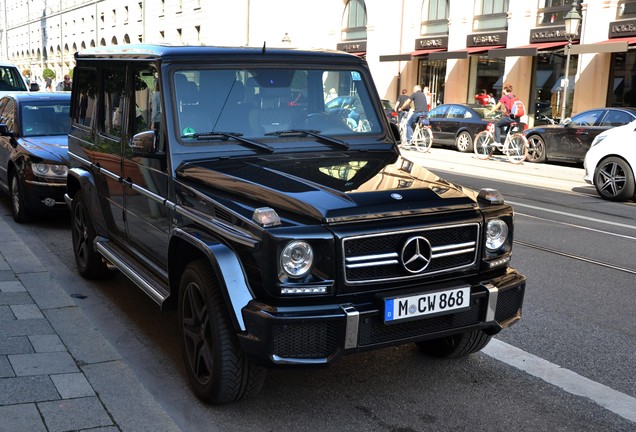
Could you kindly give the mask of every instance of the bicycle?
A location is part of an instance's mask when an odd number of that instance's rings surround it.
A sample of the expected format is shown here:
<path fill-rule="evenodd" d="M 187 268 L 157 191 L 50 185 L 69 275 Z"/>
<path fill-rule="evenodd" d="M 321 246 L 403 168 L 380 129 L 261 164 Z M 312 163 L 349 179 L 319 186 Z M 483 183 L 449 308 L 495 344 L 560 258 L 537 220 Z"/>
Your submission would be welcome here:
<path fill-rule="evenodd" d="M 426 116 L 420 116 L 417 122 L 410 142 L 407 142 L 407 133 L 408 121 L 412 113 L 403 117 L 399 125 L 400 135 L 401 138 L 399 146 L 401 149 L 410 150 L 415 150 L 421 152 L 428 152 L 432 146 L 433 136 L 428 120 Z"/>
<path fill-rule="evenodd" d="M 490 158 L 496 149 L 507 156 L 509 161 L 514 164 L 521 164 L 528 156 L 528 142 L 526 138 L 520 131 L 520 123 L 514 122 L 509 125 L 506 135 L 505 140 L 503 144 L 495 141 L 494 135 L 496 124 L 490 123 L 484 131 L 480 132 L 475 136 L 474 143 L 474 151 L 478 158 L 482 160 L 486 160 Z"/>

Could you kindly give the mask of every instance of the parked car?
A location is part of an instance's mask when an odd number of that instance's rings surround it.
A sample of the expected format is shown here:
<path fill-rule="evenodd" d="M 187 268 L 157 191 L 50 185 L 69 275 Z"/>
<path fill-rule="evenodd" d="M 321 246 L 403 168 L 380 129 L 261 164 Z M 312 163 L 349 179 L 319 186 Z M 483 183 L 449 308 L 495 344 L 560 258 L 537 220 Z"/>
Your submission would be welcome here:
<path fill-rule="evenodd" d="M 428 113 L 428 117 L 433 135 L 433 144 L 436 145 L 440 144 L 454 147 L 461 152 L 473 152 L 473 140 L 476 134 L 486 129 L 490 121 L 485 117 L 485 113 L 492 108 L 479 105 L 451 104 L 443 104 L 434 108 Z"/>
<path fill-rule="evenodd" d="M 35 91 L 39 90 L 39 85 L 35 83 L 29 87 L 26 81 L 18 69 L 16 65 L 6 62 L 0 62 L 0 97 L 10 93 L 31 90 Z"/>
<path fill-rule="evenodd" d="M 330 51 L 192 46 L 127 45 L 92 48 L 75 54 L 69 153 L 71 162 L 65 198 L 72 212 L 71 236 L 77 269 L 87 279 L 105 276 L 108 260 L 164 309 L 175 309 L 186 374 L 196 395 L 208 403 L 229 403 L 258 392 L 265 382 L 265 367 L 325 367 L 346 355 L 413 342 L 426 355 L 452 359 L 482 350 L 495 334 L 521 319 L 526 278 L 510 266 L 514 233 L 513 210 L 493 188 L 476 192 L 445 181 L 418 164 L 401 157 L 397 145 L 398 127 L 387 123 L 366 61 L 354 56 Z M 352 130 L 337 111 L 326 113 L 322 85 L 329 79 L 341 92 L 356 93 L 356 106 L 366 113 L 367 130 Z M 289 94 L 292 85 L 306 97 L 303 105 L 279 104 L 278 97 Z M 85 120 L 82 115 L 82 99 L 87 96 Z"/>
<path fill-rule="evenodd" d="M 627 124 L 636 119 L 636 108 L 599 108 L 582 112 L 571 118 L 566 118 L 561 124 L 536 127 L 525 130 L 529 145 L 529 154 L 527 160 L 531 162 L 558 161 L 578 163 L 582 163 L 586 153 L 595 137 L 602 132 L 610 128 Z"/>
<path fill-rule="evenodd" d="M 69 129 L 70 95 L 61 93 L 22 93 L 4 96 L 0 101 L 0 187 L 10 194 L 12 202 L 11 208 L 14 219 L 18 222 L 28 221 L 32 216 L 41 214 L 43 210 L 66 209 L 64 196 L 68 163 L 67 148 L 67 136 Z"/>
<path fill-rule="evenodd" d="M 393 107 L 390 101 L 385 99 L 381 100 L 384 111 L 390 123 L 398 124 L 398 116 L 397 112 Z"/>
<path fill-rule="evenodd" d="M 599 195 L 604 199 L 614 201 L 625 201 L 635 199 L 636 183 L 634 174 L 636 169 L 636 120 L 626 125 L 610 129 L 596 136 L 584 158 L 585 175 L 583 180 L 594 185 Z"/>

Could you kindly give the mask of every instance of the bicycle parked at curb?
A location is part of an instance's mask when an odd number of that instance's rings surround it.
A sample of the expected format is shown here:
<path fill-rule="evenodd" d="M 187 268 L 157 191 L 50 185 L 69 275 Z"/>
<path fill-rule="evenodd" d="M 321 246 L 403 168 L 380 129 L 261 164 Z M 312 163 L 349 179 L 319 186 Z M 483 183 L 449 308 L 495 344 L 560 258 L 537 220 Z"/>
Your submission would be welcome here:
<path fill-rule="evenodd" d="M 399 146 L 402 149 L 409 150 L 413 150 L 421 152 L 428 152 L 432 146 L 433 136 L 427 116 L 420 116 L 417 122 L 410 142 L 407 141 L 407 133 L 408 121 L 412 114 L 410 111 L 409 115 L 403 117 L 399 125 L 400 135 L 401 138 Z"/>
<path fill-rule="evenodd" d="M 506 135 L 504 144 L 495 141 L 495 124 L 490 122 L 487 129 L 477 134 L 474 140 L 474 151 L 478 158 L 482 160 L 486 160 L 490 158 L 496 149 L 507 156 L 509 161 L 514 164 L 521 164 L 528 156 L 528 142 L 525 136 L 520 132 L 521 128 L 519 122 L 514 122 L 509 125 Z"/>

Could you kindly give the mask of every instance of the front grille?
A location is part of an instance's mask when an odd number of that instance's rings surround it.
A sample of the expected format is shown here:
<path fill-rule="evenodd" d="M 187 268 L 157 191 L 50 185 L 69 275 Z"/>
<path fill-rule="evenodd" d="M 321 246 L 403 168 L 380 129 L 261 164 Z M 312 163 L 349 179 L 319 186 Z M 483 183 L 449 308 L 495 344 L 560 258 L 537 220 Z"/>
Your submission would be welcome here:
<path fill-rule="evenodd" d="M 415 229 L 360 236 L 350 237 L 343 239 L 343 253 L 345 261 L 345 279 L 347 283 L 352 284 L 409 279 L 434 274 L 454 271 L 472 266 L 476 262 L 478 248 L 479 234 L 479 223 Z M 423 269 L 414 268 L 409 269 L 405 263 L 412 254 L 407 255 L 405 247 L 410 240 L 416 238 L 426 239 L 422 243 L 422 264 L 429 260 Z"/>
<path fill-rule="evenodd" d="M 481 322 L 480 318 L 484 317 L 486 306 L 485 296 L 473 299 L 470 309 L 457 313 L 428 318 L 420 319 L 397 324 L 385 325 L 383 321 L 383 316 L 379 313 L 371 314 L 362 318 L 359 327 L 359 338 L 358 342 L 360 346 L 372 345 L 380 343 L 405 339 L 477 324 Z"/>
<path fill-rule="evenodd" d="M 338 338 L 338 321 L 308 321 L 299 323 L 275 325 L 273 331 L 273 353 L 278 356 L 284 358 L 294 358 L 311 359 L 326 358 L 334 352 L 337 346 Z"/>
<path fill-rule="evenodd" d="M 495 319 L 498 323 L 502 323 L 516 315 L 520 308 L 521 308 L 524 295 L 524 289 L 525 285 L 522 285 L 515 288 L 500 292 L 498 296 L 497 307 L 495 314 Z"/>

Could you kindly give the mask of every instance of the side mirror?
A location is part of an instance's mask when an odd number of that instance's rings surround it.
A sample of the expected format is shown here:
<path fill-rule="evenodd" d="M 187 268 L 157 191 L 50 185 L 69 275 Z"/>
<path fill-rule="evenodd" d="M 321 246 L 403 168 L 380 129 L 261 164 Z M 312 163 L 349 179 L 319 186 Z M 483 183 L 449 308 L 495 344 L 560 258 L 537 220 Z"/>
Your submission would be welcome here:
<path fill-rule="evenodd" d="M 571 122 L 572 124 L 572 122 L 571 118 L 568 117 L 563 120 L 561 124 L 565 126 L 569 125 Z"/>
<path fill-rule="evenodd" d="M 32 82 L 30 85 L 30 91 L 35 92 L 36 92 L 40 90 L 40 87 L 38 83 L 36 82 Z"/>
<path fill-rule="evenodd" d="M 136 134 L 132 138 L 129 145 L 132 151 L 133 155 L 148 158 L 165 158 L 165 153 L 156 151 L 156 135 L 154 130 L 147 130 Z"/>

